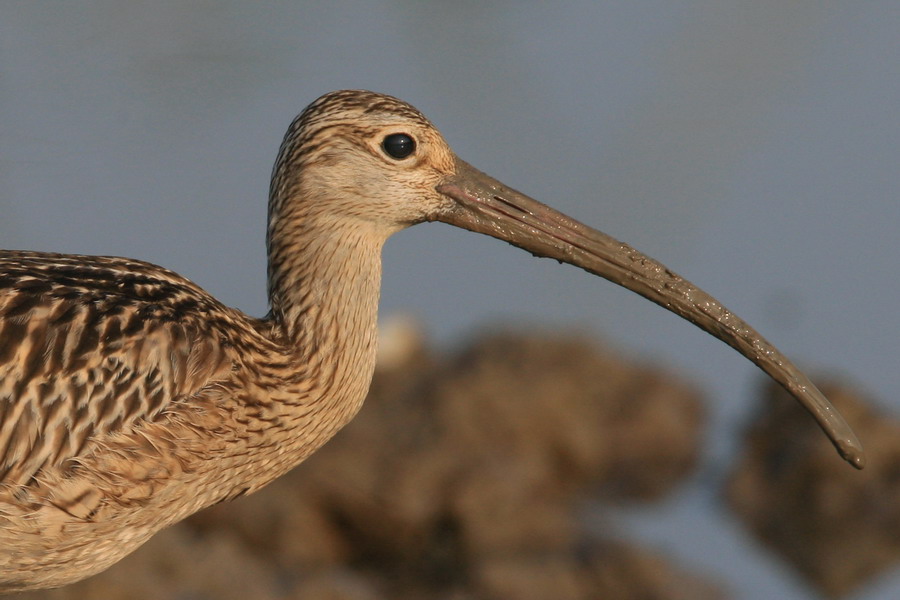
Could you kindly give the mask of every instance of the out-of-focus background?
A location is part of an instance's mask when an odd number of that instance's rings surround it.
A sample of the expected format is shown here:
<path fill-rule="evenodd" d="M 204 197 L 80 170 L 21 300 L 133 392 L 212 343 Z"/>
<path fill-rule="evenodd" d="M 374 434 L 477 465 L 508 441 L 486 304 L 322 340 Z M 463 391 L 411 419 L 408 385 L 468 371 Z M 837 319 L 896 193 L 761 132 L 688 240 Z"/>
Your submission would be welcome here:
<path fill-rule="evenodd" d="M 337 88 L 366 88 L 395 95 L 421 108 L 463 158 L 503 181 L 647 252 L 712 293 L 810 371 L 857 382 L 889 412 L 897 410 L 900 259 L 897 244 L 900 221 L 900 7 L 892 0 L 849 3 L 835 0 L 736 2 L 712 1 L 425 3 L 408 1 L 248 3 L 225 0 L 182 2 L 7 2 L 0 11 L 0 247 L 131 256 L 162 264 L 192 279 L 227 303 L 259 316 L 266 312 L 264 230 L 268 175 L 283 133 L 293 116 L 320 94 Z M 761 375 L 736 353 L 654 305 L 575 269 L 536 259 L 502 243 L 440 225 L 423 225 L 398 234 L 386 247 L 381 315 L 413 313 L 440 347 L 450 347 L 499 322 L 513 327 L 588 331 L 634 358 L 663 364 L 702 387 L 709 401 L 708 441 L 694 476 L 664 503 L 617 510 L 615 527 L 695 572 L 714 575 L 737 598 L 811 599 L 818 596 L 797 574 L 767 553 L 724 507 L 719 493 L 741 429 L 754 410 Z M 857 600 L 900 597 L 900 571 L 871 580 L 851 597 Z"/>

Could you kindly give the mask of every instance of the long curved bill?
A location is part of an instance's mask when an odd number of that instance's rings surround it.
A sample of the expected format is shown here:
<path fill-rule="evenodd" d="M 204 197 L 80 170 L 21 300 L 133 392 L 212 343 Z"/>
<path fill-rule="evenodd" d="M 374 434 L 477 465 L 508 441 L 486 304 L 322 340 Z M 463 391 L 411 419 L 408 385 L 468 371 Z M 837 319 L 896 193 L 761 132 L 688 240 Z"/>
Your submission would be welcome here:
<path fill-rule="evenodd" d="M 455 201 L 452 208 L 434 218 L 449 224 L 504 240 L 535 255 L 551 258 L 574 265 L 633 291 L 682 317 L 731 346 L 753 362 L 788 391 L 811 413 L 843 458 L 859 470 L 865 465 L 864 452 L 854 433 L 834 407 L 803 373 L 756 331 L 711 296 L 655 260 L 620 242 L 510 188 L 457 158 L 457 170 L 436 186 L 438 192 Z"/>

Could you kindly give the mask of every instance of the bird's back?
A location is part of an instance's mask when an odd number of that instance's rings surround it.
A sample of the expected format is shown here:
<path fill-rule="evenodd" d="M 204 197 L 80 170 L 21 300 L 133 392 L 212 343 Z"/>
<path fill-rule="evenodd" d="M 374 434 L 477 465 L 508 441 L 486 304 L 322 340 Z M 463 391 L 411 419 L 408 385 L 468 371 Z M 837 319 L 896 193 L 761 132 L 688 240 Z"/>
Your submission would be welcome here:
<path fill-rule="evenodd" d="M 102 520 L 129 513 L 128 506 L 151 502 L 161 482 L 196 468 L 189 455 L 192 435 L 200 428 L 188 416 L 201 420 L 213 407 L 203 406 L 216 386 L 227 381 L 232 366 L 227 331 L 240 313 L 226 308 L 188 280 L 152 264 L 127 259 L 9 251 L 0 251 L 0 548 L 0 588 L 15 587 L 16 570 L 36 571 L 34 561 L 70 559 L 53 537 L 79 537 L 78 533 L 102 528 Z M 29 531 L 40 531 L 40 537 L 29 538 Z"/>

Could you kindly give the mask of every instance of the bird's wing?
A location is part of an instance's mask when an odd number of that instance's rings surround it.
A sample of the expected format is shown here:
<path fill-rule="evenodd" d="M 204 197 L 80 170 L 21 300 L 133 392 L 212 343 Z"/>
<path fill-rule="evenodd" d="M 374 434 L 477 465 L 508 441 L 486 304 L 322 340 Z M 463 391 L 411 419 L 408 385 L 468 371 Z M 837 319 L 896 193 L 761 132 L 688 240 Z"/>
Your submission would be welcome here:
<path fill-rule="evenodd" d="M 62 466 L 86 453 L 106 436 L 153 420 L 181 399 L 192 396 L 231 368 L 221 343 L 205 333 L 209 325 L 209 311 L 216 312 L 215 301 L 194 284 L 157 266 L 127 259 L 0 251 L 0 487 L 29 486 L 44 467 Z"/>

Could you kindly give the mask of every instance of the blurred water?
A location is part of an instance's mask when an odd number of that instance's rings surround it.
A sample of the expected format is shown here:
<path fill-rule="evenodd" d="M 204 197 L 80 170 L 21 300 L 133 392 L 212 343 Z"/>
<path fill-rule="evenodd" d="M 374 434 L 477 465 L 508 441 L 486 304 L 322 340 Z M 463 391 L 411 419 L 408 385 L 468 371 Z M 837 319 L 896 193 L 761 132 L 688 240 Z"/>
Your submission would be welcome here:
<path fill-rule="evenodd" d="M 752 3 L 677 0 L 622 3 L 420 3 L 408 1 L 313 3 L 169 2 L 6 3 L 0 13 L 0 244 L 5 247 L 133 256 L 157 262 L 192 278 L 226 302 L 254 314 L 265 313 L 263 230 L 268 173 L 285 127 L 303 106 L 325 91 L 345 87 L 369 88 L 406 98 L 431 117 L 460 155 L 491 174 L 651 254 L 713 293 L 811 370 L 850 377 L 894 409 L 900 380 L 894 341 L 900 328 L 893 308 L 900 294 L 900 263 L 897 259 L 900 115 L 900 12 L 894 2 L 766 1 Z M 602 281 L 474 235 L 431 224 L 400 233 L 385 249 L 383 313 L 410 311 L 420 316 L 439 340 L 449 344 L 494 320 L 594 330 L 633 354 L 679 368 L 708 390 L 714 410 L 709 456 L 694 483 L 663 506 L 624 511 L 621 522 L 632 534 L 675 555 L 680 562 L 724 579 L 738 598 L 814 598 L 796 576 L 759 549 L 717 504 L 717 487 L 759 376 L 745 360 L 673 316 Z M 856 596 L 860 599 L 899 597 L 896 573 Z"/>

